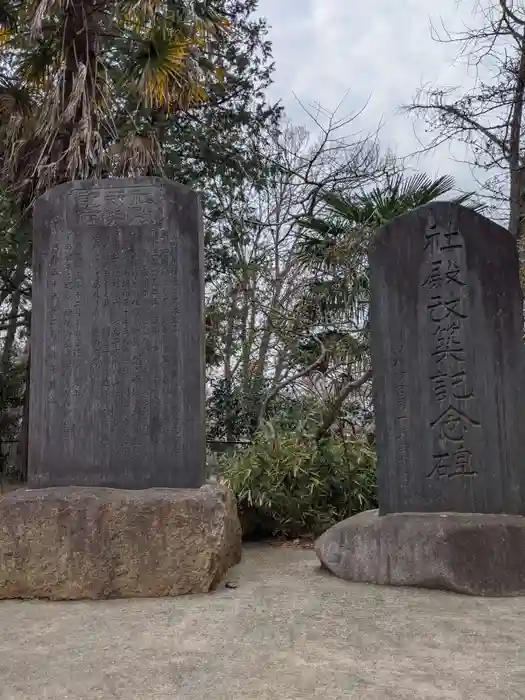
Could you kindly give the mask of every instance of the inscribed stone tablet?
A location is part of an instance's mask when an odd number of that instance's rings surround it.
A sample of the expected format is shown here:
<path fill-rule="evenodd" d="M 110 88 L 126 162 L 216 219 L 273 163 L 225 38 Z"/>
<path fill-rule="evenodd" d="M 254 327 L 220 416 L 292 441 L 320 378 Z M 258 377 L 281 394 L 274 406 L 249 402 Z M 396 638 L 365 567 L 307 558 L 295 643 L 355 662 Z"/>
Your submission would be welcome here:
<path fill-rule="evenodd" d="M 522 296 L 519 282 L 516 243 L 509 232 L 473 211 L 450 203 L 441 202 L 412 211 L 379 230 L 370 248 L 371 304 L 371 345 L 378 459 L 380 513 L 411 511 L 429 512 L 442 511 L 523 514 L 525 510 L 525 434 L 520 391 L 523 385 Z"/>
<path fill-rule="evenodd" d="M 203 246 L 199 198 L 194 192 L 165 180 L 146 178 L 139 179 L 73 182 L 55 188 L 37 200 L 34 210 L 34 255 L 29 463 L 30 486 L 83 485 L 128 488 L 169 487 L 197 487 L 202 485 L 205 453 L 204 414 Z"/>

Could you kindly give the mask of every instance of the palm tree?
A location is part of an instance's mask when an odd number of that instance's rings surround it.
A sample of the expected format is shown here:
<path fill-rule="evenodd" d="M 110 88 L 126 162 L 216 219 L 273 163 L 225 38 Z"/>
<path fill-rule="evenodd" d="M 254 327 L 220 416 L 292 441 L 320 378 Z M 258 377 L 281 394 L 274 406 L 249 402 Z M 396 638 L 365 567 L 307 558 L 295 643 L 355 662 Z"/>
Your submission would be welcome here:
<path fill-rule="evenodd" d="M 428 204 L 449 194 L 454 190 L 455 184 L 453 177 L 446 175 L 433 179 L 421 172 L 408 177 L 399 172 L 392 176 L 387 176 L 385 182 L 348 199 L 335 193 L 328 193 L 324 195 L 324 200 L 328 205 L 330 213 L 341 216 L 350 224 L 372 226 L 376 228 L 387 223 L 396 217 L 406 213 L 414 208 Z M 464 203 L 472 200 L 472 194 L 464 194 L 453 198 L 456 203 Z"/>
<path fill-rule="evenodd" d="M 163 174 L 163 140 L 165 124 L 179 113 L 205 100 L 209 85 L 219 86 L 223 78 L 221 62 L 215 48 L 229 28 L 227 18 L 213 9 L 214 0 L 0 0 L 0 217 L 2 221 L 2 245 L 13 257 L 6 269 L 0 269 L 1 286 L 6 287 L 11 295 L 11 307 L 19 309 L 18 270 L 26 272 L 30 265 L 30 235 L 25 235 L 33 201 L 45 190 L 64 181 L 109 175 Z M 0 375 L 0 410 L 5 405 L 2 379 Z M 27 414 L 24 410 L 22 436 L 27 429 Z M 25 454 L 21 454 L 22 469 L 25 469 Z"/>
<path fill-rule="evenodd" d="M 328 406 L 317 431 L 318 439 L 324 437 L 339 416 L 347 399 L 354 390 L 364 385 L 371 375 L 368 347 L 368 312 L 369 290 L 367 248 L 375 230 L 400 215 L 450 194 L 454 189 L 454 179 L 448 175 L 433 179 L 424 174 L 409 176 L 398 174 L 369 190 L 346 197 L 336 193 L 324 193 L 322 215 L 301 217 L 299 221 L 305 232 L 298 251 L 307 280 L 301 304 L 303 311 L 309 314 L 312 324 L 316 329 L 317 340 L 322 342 L 326 336 L 337 337 L 337 347 L 331 346 L 331 355 L 338 358 L 345 367 L 345 374 L 332 401 Z M 472 205 L 472 194 L 451 197 L 457 203 Z"/>
<path fill-rule="evenodd" d="M 213 63 L 215 40 L 229 28 L 227 19 L 213 8 L 213 3 L 193 0 L 0 0 L 0 40 L 2 44 L 2 66 L 0 70 L 0 183 L 22 192 L 26 204 L 52 185 L 68 180 L 100 176 L 109 173 L 128 175 L 162 172 L 162 124 L 172 115 L 206 99 L 207 84 L 221 80 L 221 65 Z"/>
<path fill-rule="evenodd" d="M 368 292 L 367 247 L 375 230 L 398 216 L 406 213 L 414 208 L 428 204 L 451 193 L 455 186 L 454 179 L 448 175 L 433 179 L 424 174 L 408 176 L 397 174 L 369 190 L 347 197 L 335 192 L 324 193 L 321 197 L 323 204 L 322 215 L 303 216 L 298 219 L 304 233 L 298 251 L 298 255 L 311 276 L 310 292 L 315 309 L 323 314 L 341 311 L 359 316 L 359 309 Z M 461 204 L 472 203 L 472 193 L 452 197 L 452 201 Z"/>

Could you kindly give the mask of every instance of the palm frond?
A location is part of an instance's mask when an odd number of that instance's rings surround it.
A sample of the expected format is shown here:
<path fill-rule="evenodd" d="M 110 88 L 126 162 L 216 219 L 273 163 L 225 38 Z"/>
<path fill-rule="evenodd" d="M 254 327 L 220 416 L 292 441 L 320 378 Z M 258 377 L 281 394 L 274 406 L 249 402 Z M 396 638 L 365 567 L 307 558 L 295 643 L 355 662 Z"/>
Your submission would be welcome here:
<path fill-rule="evenodd" d="M 109 150 L 109 155 L 113 161 L 113 168 L 116 174 L 127 177 L 133 177 L 148 172 L 157 172 L 162 170 L 163 159 L 162 150 L 154 132 L 144 134 L 130 133 L 120 140 L 113 144 Z"/>
<path fill-rule="evenodd" d="M 201 95 L 197 89 L 199 82 L 196 73 L 196 64 L 193 58 L 193 46 L 191 41 L 179 33 L 167 34 L 163 27 L 152 29 L 148 37 L 143 40 L 139 46 L 131 67 L 131 78 L 134 83 L 137 94 L 147 108 L 162 109 L 170 110 L 174 104 L 188 106 L 193 100 L 197 101 Z"/>
<path fill-rule="evenodd" d="M 330 207 L 331 211 L 342 216 L 347 220 L 356 220 L 359 215 L 359 206 L 354 202 L 347 200 L 339 194 L 333 193 L 325 193 L 322 198 L 325 203 Z"/>
<path fill-rule="evenodd" d="M 454 179 L 446 175 L 433 179 L 424 173 L 419 173 L 409 176 L 399 174 L 365 192 L 347 198 L 335 193 L 327 193 L 323 195 L 323 200 L 329 207 L 329 216 L 336 217 L 348 227 L 355 226 L 369 226 L 375 228 L 412 209 L 434 201 L 451 192 L 454 187 Z M 467 203 L 473 195 L 467 194 L 455 199 L 463 203 Z M 320 232 L 322 225 L 318 219 L 314 224 Z M 306 228 L 310 227 L 309 222 L 305 220 Z"/>
<path fill-rule="evenodd" d="M 327 219 L 327 220 L 312 216 L 308 216 L 304 215 L 297 218 L 297 222 L 301 228 L 317 232 L 324 236 L 329 235 L 336 235 L 344 230 L 339 223 L 334 220 Z"/>
<path fill-rule="evenodd" d="M 30 51 L 24 52 L 21 56 L 18 65 L 18 75 L 21 79 L 22 83 L 40 88 L 45 86 L 51 80 L 56 77 L 56 73 L 60 68 L 60 51 L 52 39 L 42 39 L 35 42 Z"/>
<path fill-rule="evenodd" d="M 17 9 L 10 0 L 0 0 L 0 29 L 1 29 L 10 33 L 15 31 L 17 26 L 18 14 Z"/>
<path fill-rule="evenodd" d="M 139 175 L 163 170 L 163 150 L 160 144 L 161 134 L 170 116 L 202 102 L 208 98 L 208 87 L 224 77 L 220 59 L 214 54 L 217 36 L 228 29 L 229 21 L 209 3 L 189 0 L 116 0 L 113 4 L 94 0 L 82 0 L 82 13 L 69 13 L 70 0 L 37 0 L 27 3 L 16 0 L 0 0 L 0 40 L 3 58 L 0 79 L 0 184 L 25 191 L 24 201 L 31 200 L 45 189 L 65 180 L 100 176 L 109 169 L 115 173 Z"/>
<path fill-rule="evenodd" d="M 30 93 L 26 88 L 11 84 L 9 85 L 0 86 L 0 122 L 4 121 L 11 118 L 15 115 L 25 118 L 30 117 L 35 107 Z"/>
<path fill-rule="evenodd" d="M 297 221 L 304 233 L 297 250 L 298 258 L 303 266 L 312 276 L 304 295 L 302 313 L 320 323 L 325 323 L 334 318 L 344 319 L 353 318 L 365 322 L 368 295 L 367 248 L 371 236 L 376 229 L 399 215 L 449 194 L 454 188 L 454 178 L 444 176 L 433 179 L 425 174 L 401 175 L 390 178 L 366 191 L 343 196 L 339 193 L 325 193 L 322 198 L 324 209 L 317 215 L 299 217 Z M 471 195 L 462 195 L 455 198 L 460 203 L 469 203 Z"/>

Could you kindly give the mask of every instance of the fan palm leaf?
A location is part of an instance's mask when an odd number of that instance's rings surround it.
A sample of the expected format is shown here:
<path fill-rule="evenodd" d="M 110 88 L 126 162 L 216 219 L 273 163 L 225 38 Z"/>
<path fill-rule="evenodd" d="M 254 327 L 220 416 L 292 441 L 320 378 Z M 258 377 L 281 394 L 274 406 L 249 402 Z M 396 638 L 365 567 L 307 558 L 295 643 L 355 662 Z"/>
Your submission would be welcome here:
<path fill-rule="evenodd" d="M 17 20 L 17 7 L 15 3 L 10 0 L 0 0 L 0 28 L 7 30 L 13 30 L 16 28 Z"/>
<path fill-rule="evenodd" d="M 164 27 L 155 27 L 139 45 L 133 61 L 130 78 L 139 98 L 147 108 L 171 110 L 174 106 L 186 107 L 193 102 L 202 100 L 203 96 L 193 52 L 196 43 L 179 32 L 168 33 Z"/>
<path fill-rule="evenodd" d="M 433 179 L 425 174 L 405 175 L 399 174 L 374 187 L 367 191 L 346 197 L 338 193 L 326 193 L 321 197 L 324 204 L 323 216 L 304 216 L 297 219 L 304 232 L 298 247 L 298 256 L 305 270 L 309 271 L 310 279 L 305 292 L 305 304 L 325 320 L 331 317 L 358 317 L 368 300 L 367 250 L 370 237 L 378 227 L 415 208 L 432 202 L 452 192 L 454 188 L 454 179 L 448 175 Z M 472 204 L 472 195 L 453 196 L 453 202 Z"/>
<path fill-rule="evenodd" d="M 446 175 L 433 179 L 425 174 L 418 174 L 407 176 L 399 174 L 380 185 L 374 187 L 367 191 L 348 197 L 329 192 L 322 195 L 321 199 L 326 206 L 322 218 L 318 216 L 303 216 L 298 219 L 300 226 L 306 231 L 301 248 L 302 255 L 306 253 L 309 247 L 312 251 L 316 244 L 323 245 L 327 249 L 341 241 L 349 231 L 354 231 L 354 235 L 350 237 L 360 241 L 364 235 L 369 236 L 372 231 L 395 218 L 415 208 L 432 202 L 452 192 L 455 186 L 454 179 Z M 451 199 L 458 204 L 471 204 L 477 209 L 482 208 L 473 204 L 472 194 L 462 194 Z"/>
<path fill-rule="evenodd" d="M 364 225 L 378 227 L 407 212 L 414 208 L 430 203 L 450 193 L 454 188 L 454 178 L 446 175 L 433 179 L 425 174 L 419 173 L 408 177 L 400 174 L 389 180 L 384 184 L 373 188 L 350 199 L 346 199 L 341 195 L 334 193 L 327 193 L 322 197 L 329 209 L 329 215 L 335 215 L 340 217 L 349 225 Z M 452 198 L 458 203 L 467 203 L 471 198 L 473 194 L 465 194 Z"/>
<path fill-rule="evenodd" d="M 207 82 L 220 80 L 222 68 L 213 55 L 213 38 L 229 26 L 226 18 L 212 11 L 209 4 L 190 0 L 38 0 L 0 0 L 0 38 L 4 60 L 0 73 L 29 94 L 39 119 L 26 115 L 23 130 L 17 122 L 15 131 L 3 143 L 9 145 L 9 157 L 0 147 L 1 181 L 4 186 L 31 190 L 28 194 L 30 200 L 50 185 L 72 178 L 98 177 L 118 161 L 118 172 L 162 171 L 163 150 L 159 143 L 160 133 L 153 134 L 160 116 L 165 118 L 207 99 Z M 5 135 L 14 122 L 6 119 L 6 108 L 13 95 L 0 95 L 1 126 Z M 115 121 L 117 115 L 122 126 L 122 115 L 126 115 L 127 123 L 123 130 L 125 142 L 118 149 Z M 129 167 L 122 160 L 129 157 Z"/>

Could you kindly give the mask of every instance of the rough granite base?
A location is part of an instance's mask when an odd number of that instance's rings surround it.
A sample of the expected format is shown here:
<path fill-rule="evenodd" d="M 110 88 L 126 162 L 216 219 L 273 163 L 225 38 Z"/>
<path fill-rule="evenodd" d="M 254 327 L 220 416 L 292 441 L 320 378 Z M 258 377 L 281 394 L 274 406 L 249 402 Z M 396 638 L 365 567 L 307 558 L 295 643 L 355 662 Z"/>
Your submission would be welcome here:
<path fill-rule="evenodd" d="M 209 592 L 217 586 L 229 568 L 241 560 L 241 531 L 234 497 L 225 487 L 207 485 L 199 489 L 167 489 L 125 490 L 105 488 L 71 487 L 14 491 L 0 498 L 0 599 L 39 598 L 63 600 L 174 596 L 185 594 Z"/>
<path fill-rule="evenodd" d="M 509 515 L 438 513 L 401 513 L 379 516 L 378 511 L 367 511 L 340 522 L 321 535 L 316 543 L 316 553 L 322 564 L 334 574 L 349 581 L 399 586 L 410 586 L 439 589 L 475 596 L 512 596 L 525 595 L 525 517 Z"/>

